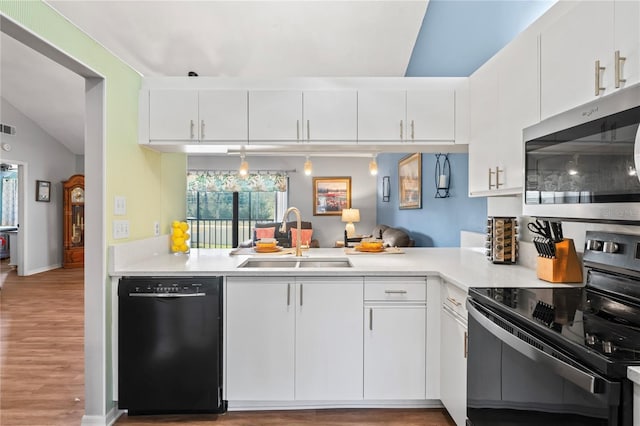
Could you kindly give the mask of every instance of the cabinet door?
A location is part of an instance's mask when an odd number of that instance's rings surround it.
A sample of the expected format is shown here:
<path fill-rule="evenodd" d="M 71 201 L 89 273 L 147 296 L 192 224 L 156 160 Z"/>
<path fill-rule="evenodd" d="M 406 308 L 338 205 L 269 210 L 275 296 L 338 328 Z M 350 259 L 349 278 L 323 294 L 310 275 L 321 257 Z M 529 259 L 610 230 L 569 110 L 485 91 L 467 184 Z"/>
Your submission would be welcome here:
<path fill-rule="evenodd" d="M 455 422 L 459 426 L 464 426 L 466 419 L 466 373 L 467 369 L 466 354 L 466 336 L 467 328 L 448 310 L 443 307 L 441 319 L 441 393 L 440 397 L 443 404 Z"/>
<path fill-rule="evenodd" d="M 626 87 L 640 82 L 640 1 L 633 1 L 617 0 L 614 4 L 615 9 L 614 12 L 615 21 L 614 30 L 614 50 L 620 50 L 620 56 L 627 58 L 621 63 L 621 78 L 627 81 L 620 84 L 620 88 Z"/>
<path fill-rule="evenodd" d="M 250 143 L 271 142 L 277 141 L 282 142 L 301 142 L 302 130 L 302 91 L 287 90 L 275 91 L 249 91 L 249 135 Z"/>
<path fill-rule="evenodd" d="M 425 371 L 426 307 L 422 306 L 412 307 L 401 307 L 369 306 L 364 308 L 364 399 L 425 399 Z"/>
<path fill-rule="evenodd" d="M 363 323 L 362 319 L 363 299 L 363 280 L 359 278 L 341 278 L 338 283 L 334 278 L 321 279 L 317 278 L 298 279 L 296 305 L 296 317 L 295 396 L 296 400 L 357 400 L 363 398 Z"/>
<path fill-rule="evenodd" d="M 494 151 L 496 165 L 502 170 L 499 176 L 500 189 L 511 188 L 518 188 L 520 193 L 523 185 L 523 139 L 522 132 L 523 128 L 538 123 L 540 116 L 540 110 L 538 52 L 538 38 L 533 32 L 519 37 L 510 44 L 501 52 L 497 62 L 498 74 L 498 123 L 499 129 L 498 140 L 499 148 Z"/>
<path fill-rule="evenodd" d="M 293 280 L 289 281 L 283 278 L 268 278 L 262 277 L 258 279 L 227 279 L 227 310 L 226 339 L 227 395 L 228 400 L 294 400 L 294 327 L 295 323 L 294 288 Z"/>
<path fill-rule="evenodd" d="M 201 141 L 241 141 L 246 143 L 248 136 L 248 95 L 247 91 L 237 90 L 205 90 L 199 92 L 199 133 Z"/>
<path fill-rule="evenodd" d="M 407 91 L 406 96 L 407 112 L 406 139 L 410 141 L 440 141 L 453 142 L 455 139 L 455 99 L 453 90 L 426 90 L 424 91 Z"/>
<path fill-rule="evenodd" d="M 469 80 L 470 126 L 469 155 L 469 192 L 472 196 L 475 193 L 489 190 L 489 179 L 495 186 L 495 175 L 489 176 L 489 169 L 495 171 L 496 163 L 496 154 L 500 147 L 498 143 L 498 124 L 497 120 L 498 102 L 498 72 L 495 61 L 491 60 L 473 74 Z"/>
<path fill-rule="evenodd" d="M 394 90 L 362 90 L 358 92 L 358 141 L 401 141 L 407 139 L 406 130 L 406 92 Z"/>
<path fill-rule="evenodd" d="M 613 2 L 605 1 L 584 1 L 579 3 L 544 30 L 541 35 L 541 120 L 592 100 L 599 96 L 611 93 L 610 87 L 596 95 L 595 90 L 596 81 L 595 61 L 600 59 L 600 65 L 607 68 L 601 71 L 600 84 L 609 86 L 613 80 Z"/>
<path fill-rule="evenodd" d="M 149 93 L 149 139 L 152 141 L 198 141 L 198 92 L 194 90 L 151 90 Z"/>
<path fill-rule="evenodd" d="M 357 91 L 330 90 L 332 91 L 304 91 L 303 96 L 303 109 L 304 123 L 303 130 L 304 140 L 308 142 L 319 141 L 340 142 L 357 140 Z"/>

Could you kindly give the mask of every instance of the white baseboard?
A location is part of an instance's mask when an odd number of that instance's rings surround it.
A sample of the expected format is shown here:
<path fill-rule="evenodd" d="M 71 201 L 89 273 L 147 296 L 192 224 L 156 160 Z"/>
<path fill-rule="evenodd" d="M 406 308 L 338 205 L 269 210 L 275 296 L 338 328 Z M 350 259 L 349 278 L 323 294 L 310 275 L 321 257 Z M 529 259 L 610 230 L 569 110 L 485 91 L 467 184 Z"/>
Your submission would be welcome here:
<path fill-rule="evenodd" d="M 63 266 L 62 265 L 58 263 L 58 264 L 51 265 L 40 268 L 35 269 L 31 269 L 27 271 L 25 271 L 23 275 L 26 276 L 32 275 L 52 270 L 61 268 Z"/>
<path fill-rule="evenodd" d="M 228 411 L 244 411 L 287 410 L 316 409 L 360 408 L 366 409 L 385 408 L 442 408 L 443 406 L 440 400 L 370 400 L 366 401 L 360 400 L 355 401 L 229 401 Z"/>
<path fill-rule="evenodd" d="M 105 416 L 95 415 L 84 415 L 82 419 L 81 426 L 112 426 L 121 415 L 125 413 L 125 410 L 120 410 L 116 407 L 113 407 Z"/>

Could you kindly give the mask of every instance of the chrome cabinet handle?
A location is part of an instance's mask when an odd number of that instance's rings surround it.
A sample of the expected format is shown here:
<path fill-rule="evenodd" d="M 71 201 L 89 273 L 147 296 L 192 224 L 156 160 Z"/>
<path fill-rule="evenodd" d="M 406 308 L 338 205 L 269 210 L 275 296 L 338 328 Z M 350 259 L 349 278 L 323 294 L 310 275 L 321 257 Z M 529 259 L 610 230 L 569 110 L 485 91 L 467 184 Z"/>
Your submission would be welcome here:
<path fill-rule="evenodd" d="M 303 306 L 303 284 L 300 284 L 300 306 Z"/>
<path fill-rule="evenodd" d="M 201 127 L 200 134 L 200 138 L 203 139 L 205 138 L 205 121 L 203 120 L 201 120 Z"/>
<path fill-rule="evenodd" d="M 195 124 L 193 120 L 190 120 L 190 139 L 194 139 L 194 128 Z"/>
<path fill-rule="evenodd" d="M 620 84 L 626 82 L 626 79 L 621 78 L 622 74 L 622 64 L 626 61 L 626 57 L 624 57 L 620 56 L 620 51 L 616 49 L 615 54 L 615 88 L 618 88 L 622 85 Z"/>
<path fill-rule="evenodd" d="M 503 185 L 503 184 L 499 182 L 499 174 L 504 172 L 504 170 L 498 169 L 500 168 L 496 166 L 496 172 L 495 170 L 496 179 L 496 183 L 495 185 L 496 189 L 500 189 L 498 188 Z"/>
<path fill-rule="evenodd" d="M 370 308 L 369 315 L 369 330 L 373 331 L 373 308 Z"/>
<path fill-rule="evenodd" d="M 385 293 L 388 294 L 405 294 L 408 292 L 405 290 L 385 290 Z"/>
<path fill-rule="evenodd" d="M 468 331 L 465 331 L 464 334 L 464 358 L 466 359 L 468 356 Z"/>
<path fill-rule="evenodd" d="M 296 123 L 296 138 L 298 142 L 300 139 L 300 120 L 297 120 Z"/>
<path fill-rule="evenodd" d="M 310 120 L 307 120 L 307 140 L 310 141 Z"/>
<path fill-rule="evenodd" d="M 401 141 L 404 140 L 403 133 L 403 129 L 404 125 L 403 124 L 403 120 L 400 120 L 400 139 Z"/>
<path fill-rule="evenodd" d="M 447 300 L 456 306 L 460 306 L 461 304 L 462 303 L 456 300 L 456 299 L 451 297 L 447 297 L 446 300 Z"/>
<path fill-rule="evenodd" d="M 287 306 L 290 306 L 290 290 L 291 284 L 289 283 L 287 283 Z"/>
<path fill-rule="evenodd" d="M 415 140 L 414 125 L 414 120 L 411 120 L 411 139 L 414 140 Z"/>
<path fill-rule="evenodd" d="M 600 82 L 601 78 L 601 72 L 605 70 L 607 68 L 605 67 L 601 67 L 600 64 L 600 60 L 596 60 L 595 63 L 595 96 L 599 96 L 600 92 L 605 90 L 605 88 L 601 86 Z"/>
<path fill-rule="evenodd" d="M 496 185 L 492 184 L 492 175 L 496 173 L 490 168 L 488 170 L 488 175 L 489 189 L 491 189 Z"/>

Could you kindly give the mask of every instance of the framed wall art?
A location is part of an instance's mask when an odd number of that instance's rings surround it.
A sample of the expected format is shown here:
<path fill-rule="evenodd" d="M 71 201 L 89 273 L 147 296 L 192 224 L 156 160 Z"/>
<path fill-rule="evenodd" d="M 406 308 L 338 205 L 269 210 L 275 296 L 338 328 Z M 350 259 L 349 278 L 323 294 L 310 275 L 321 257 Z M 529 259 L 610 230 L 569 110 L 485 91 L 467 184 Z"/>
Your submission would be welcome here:
<path fill-rule="evenodd" d="M 421 153 L 415 153 L 404 157 L 399 161 L 398 166 L 399 198 L 399 209 L 420 209 L 422 206 L 421 202 L 422 198 L 421 193 Z"/>
<path fill-rule="evenodd" d="M 36 201 L 43 202 L 50 202 L 51 190 L 51 181 L 36 180 Z"/>
<path fill-rule="evenodd" d="M 351 208 L 351 177 L 315 177 L 313 180 L 313 215 L 341 215 L 342 209 Z"/>

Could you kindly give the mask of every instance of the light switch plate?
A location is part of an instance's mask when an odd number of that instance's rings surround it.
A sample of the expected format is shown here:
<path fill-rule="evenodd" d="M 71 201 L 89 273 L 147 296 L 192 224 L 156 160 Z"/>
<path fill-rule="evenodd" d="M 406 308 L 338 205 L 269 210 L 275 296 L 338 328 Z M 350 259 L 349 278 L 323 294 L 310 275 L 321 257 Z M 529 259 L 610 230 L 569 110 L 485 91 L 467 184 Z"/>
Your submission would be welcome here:
<path fill-rule="evenodd" d="M 114 215 L 126 215 L 126 197 L 122 196 L 115 196 L 114 201 Z"/>
<path fill-rule="evenodd" d="M 118 239 L 129 238 L 129 220 L 114 220 L 113 223 L 113 238 Z"/>

